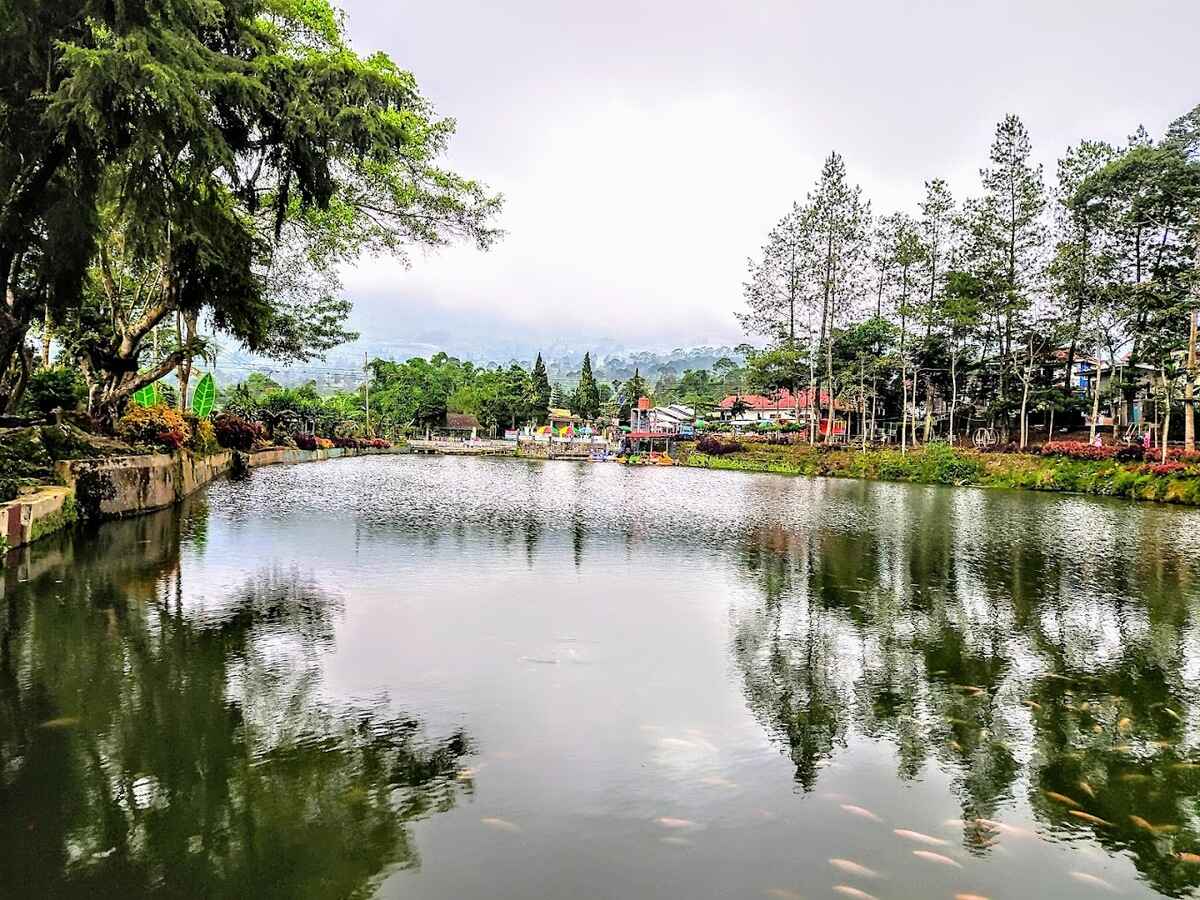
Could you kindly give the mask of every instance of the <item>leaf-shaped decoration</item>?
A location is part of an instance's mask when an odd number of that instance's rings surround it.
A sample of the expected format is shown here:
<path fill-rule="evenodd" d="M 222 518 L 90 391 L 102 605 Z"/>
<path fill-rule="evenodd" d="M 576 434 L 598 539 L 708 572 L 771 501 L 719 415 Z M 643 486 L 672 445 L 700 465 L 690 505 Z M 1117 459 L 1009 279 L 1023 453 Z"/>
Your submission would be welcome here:
<path fill-rule="evenodd" d="M 150 383 L 133 394 L 133 398 L 134 402 L 143 407 L 149 408 L 157 405 L 159 401 L 157 387 L 157 383 Z"/>
<path fill-rule="evenodd" d="M 192 412 L 199 418 L 207 418 L 212 411 L 215 399 L 215 384 L 211 373 L 206 373 L 197 385 L 191 401 Z"/>

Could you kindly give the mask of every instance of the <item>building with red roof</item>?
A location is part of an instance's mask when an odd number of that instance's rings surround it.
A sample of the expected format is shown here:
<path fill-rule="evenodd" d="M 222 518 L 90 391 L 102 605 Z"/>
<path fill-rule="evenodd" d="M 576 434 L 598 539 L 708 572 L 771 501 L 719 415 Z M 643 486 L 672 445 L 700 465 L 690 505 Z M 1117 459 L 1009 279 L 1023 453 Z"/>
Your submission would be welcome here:
<path fill-rule="evenodd" d="M 810 405 L 811 391 L 805 388 L 794 395 L 787 389 L 782 389 L 774 395 L 748 394 L 727 395 L 716 407 L 720 419 L 738 425 L 752 426 L 760 422 L 797 421 L 797 408 L 801 418 L 805 418 Z M 822 390 L 819 394 L 819 412 L 828 409 L 829 393 Z M 846 409 L 841 402 L 835 402 L 837 411 Z M 740 408 L 741 412 L 734 416 L 735 407 Z"/>

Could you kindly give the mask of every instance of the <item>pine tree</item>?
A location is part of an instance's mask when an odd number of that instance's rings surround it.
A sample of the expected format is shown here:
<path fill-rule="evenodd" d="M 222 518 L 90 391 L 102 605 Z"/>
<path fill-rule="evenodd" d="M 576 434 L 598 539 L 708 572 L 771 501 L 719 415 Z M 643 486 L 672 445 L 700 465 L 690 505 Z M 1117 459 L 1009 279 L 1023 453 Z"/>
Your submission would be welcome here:
<path fill-rule="evenodd" d="M 576 393 L 578 409 L 573 410 L 585 419 L 592 419 L 599 414 L 600 401 L 598 387 L 593 375 L 590 357 L 590 353 L 585 353 L 578 387 Z"/>
<path fill-rule="evenodd" d="M 954 214 L 954 202 L 948 186 L 944 180 L 936 179 L 925 184 L 926 196 L 920 207 L 922 215 L 920 225 L 925 282 L 924 314 L 925 332 L 921 348 L 922 356 L 931 357 L 935 340 L 935 324 L 942 318 L 939 314 L 945 278 L 945 258 L 948 254 Z M 933 424 L 933 370 L 927 365 L 924 375 L 926 406 L 923 440 L 927 442 L 931 436 Z M 915 393 L 919 372 L 915 369 L 913 374 L 915 411 Z"/>
<path fill-rule="evenodd" d="M 838 314 L 849 306 L 853 298 L 863 293 L 861 283 L 868 242 L 868 231 L 871 218 L 870 203 L 862 197 L 861 187 L 849 184 L 844 159 L 834 151 L 825 161 L 816 189 L 809 198 L 815 217 L 818 277 L 822 308 L 819 346 L 824 348 L 828 389 L 828 429 L 825 443 L 832 443 L 834 431 L 836 389 L 833 370 L 833 346 Z"/>
<path fill-rule="evenodd" d="M 622 421 L 628 422 L 631 418 L 631 411 L 641 397 L 647 394 L 648 387 L 645 381 L 640 375 L 640 370 L 635 367 L 635 372 L 621 387 L 620 393 L 619 416 Z"/>
<path fill-rule="evenodd" d="M 1009 388 L 1013 377 L 1012 366 L 1017 339 L 1042 280 L 1046 230 L 1043 220 L 1046 202 L 1042 167 L 1030 165 L 1031 143 L 1028 133 L 1019 117 L 1009 114 L 997 127 L 990 155 L 991 167 L 980 171 L 986 195 L 975 207 L 973 230 L 985 271 L 979 274 L 995 288 L 988 292 L 997 353 L 998 383 L 998 411 L 1006 424 L 1013 405 Z"/>
<path fill-rule="evenodd" d="M 747 333 L 762 334 L 771 340 L 772 367 L 769 388 L 787 387 L 799 405 L 799 385 L 806 374 L 810 385 L 810 399 L 815 382 L 814 351 L 802 352 L 797 339 L 803 335 L 809 344 L 814 338 L 813 322 L 814 304 L 817 293 L 814 284 L 817 249 L 815 243 L 816 212 L 812 205 L 793 204 L 793 208 L 771 231 L 758 259 L 749 260 L 749 279 L 742 287 L 748 311 L 736 315 Z"/>
<path fill-rule="evenodd" d="M 546 420 L 548 409 L 553 403 L 553 391 L 550 384 L 544 362 L 539 351 L 532 372 L 533 395 L 532 414 L 535 420 L 540 424 Z"/>

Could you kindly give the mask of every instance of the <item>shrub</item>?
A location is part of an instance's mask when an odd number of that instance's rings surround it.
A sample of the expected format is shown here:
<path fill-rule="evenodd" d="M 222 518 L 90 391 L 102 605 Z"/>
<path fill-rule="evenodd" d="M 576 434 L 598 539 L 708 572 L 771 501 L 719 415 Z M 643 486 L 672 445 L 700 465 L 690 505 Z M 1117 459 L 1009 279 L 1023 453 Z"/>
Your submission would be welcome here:
<path fill-rule="evenodd" d="M 316 437 L 308 434 L 296 433 L 294 436 L 295 445 L 298 449 L 305 450 L 317 450 L 318 446 Z"/>
<path fill-rule="evenodd" d="M 393 446 L 392 442 L 385 439 L 377 438 L 370 439 L 365 442 L 367 446 L 377 449 L 389 449 Z"/>
<path fill-rule="evenodd" d="M 216 439 L 221 447 L 248 452 L 258 443 L 266 440 L 266 430 L 259 424 L 232 413 L 223 413 L 211 420 Z"/>
<path fill-rule="evenodd" d="M 733 440 L 723 441 L 715 437 L 704 435 L 697 444 L 697 450 L 705 455 L 721 456 L 742 451 L 744 447 L 738 442 Z"/>
<path fill-rule="evenodd" d="M 945 484 L 961 484 L 973 482 L 981 475 L 982 467 L 977 459 L 961 455 L 946 444 L 931 444 L 926 447 L 921 455 L 923 481 Z"/>
<path fill-rule="evenodd" d="M 7 474 L 0 475 L 0 502 L 7 502 L 13 500 L 18 496 L 21 483 L 19 479 Z"/>
<path fill-rule="evenodd" d="M 58 407 L 68 412 L 76 409 L 85 394 L 85 387 L 76 370 L 61 366 L 40 370 L 33 374 L 26 389 L 26 401 L 34 409 L 46 415 Z"/>
<path fill-rule="evenodd" d="M 1040 453 L 1044 456 L 1059 456 L 1073 459 L 1086 460 L 1102 460 L 1112 458 L 1116 452 L 1116 448 L 1109 446 L 1095 446 L 1089 443 L 1080 441 L 1054 441 L 1045 443 L 1041 448 Z"/>
<path fill-rule="evenodd" d="M 117 432 L 124 439 L 133 444 L 154 445 L 171 449 L 177 449 L 187 443 L 191 437 L 191 430 L 181 414 L 174 409 L 164 406 L 143 407 L 139 405 L 131 405 L 117 424 Z"/>
<path fill-rule="evenodd" d="M 161 446 L 167 449 L 174 450 L 178 450 L 190 442 L 190 432 L 178 429 L 174 429 L 160 433 L 157 437 L 156 442 Z"/>
<path fill-rule="evenodd" d="M 368 442 L 352 437 L 339 437 L 335 436 L 332 440 L 335 447 L 346 449 L 357 449 L 365 446 L 369 446 Z"/>
<path fill-rule="evenodd" d="M 1200 451 L 1189 451 L 1182 448 L 1168 449 L 1168 459 L 1182 462 L 1195 463 L 1200 463 Z"/>
<path fill-rule="evenodd" d="M 1148 466 L 1149 473 L 1159 476 L 1166 476 L 1180 474 L 1188 471 L 1189 467 L 1185 462 L 1177 461 L 1169 461 L 1165 463 L 1160 463 Z"/>
<path fill-rule="evenodd" d="M 1139 444 L 1124 444 L 1115 450 L 1113 454 L 1113 459 L 1124 462 L 1139 462 L 1145 459 L 1145 449 Z"/>
<path fill-rule="evenodd" d="M 316 440 L 317 449 L 333 449 L 335 445 L 332 440 L 318 436 L 315 440 Z"/>
<path fill-rule="evenodd" d="M 193 434 L 187 445 L 194 454 L 201 456 L 207 456 L 217 452 L 220 448 L 213 425 L 210 420 L 193 417 L 187 417 Z"/>

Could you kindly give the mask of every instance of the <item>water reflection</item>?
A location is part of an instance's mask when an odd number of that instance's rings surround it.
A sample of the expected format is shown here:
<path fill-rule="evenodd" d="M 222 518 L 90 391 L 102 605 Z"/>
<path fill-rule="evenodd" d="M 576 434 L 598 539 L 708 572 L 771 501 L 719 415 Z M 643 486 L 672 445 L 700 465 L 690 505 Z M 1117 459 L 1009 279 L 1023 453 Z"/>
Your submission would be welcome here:
<path fill-rule="evenodd" d="M 1128 896 L 1185 896 L 1200 887 L 1200 754 L 1196 734 L 1200 513 L 1066 497 L 752 476 L 732 473 L 463 459 L 370 458 L 310 466 L 274 467 L 208 489 L 209 506 L 107 526 L 91 538 L 22 551 L 5 570 L 0 655 L 0 876 L 23 896 L 284 896 L 520 900 L 530 897 L 827 897 L 836 882 L 880 896 L 1091 897 L 1107 882 Z"/>
<path fill-rule="evenodd" d="M 0 847 L 0 882 L 30 897 L 344 897 L 369 895 L 385 874 L 418 862 L 405 822 L 451 807 L 467 785 L 454 779 L 469 743 L 462 732 L 435 743 L 424 738 L 420 721 L 390 712 L 386 703 L 354 704 L 323 698 L 316 655 L 332 642 L 340 601 L 299 570 L 254 572 L 229 594 L 204 597 L 200 586 L 185 585 L 179 550 L 203 554 L 208 510 L 200 504 L 106 527 L 96 537 L 65 538 L 28 548 L 5 569 L 4 619 L 0 631 Z"/>
<path fill-rule="evenodd" d="M 1200 832 L 1195 811 L 1200 789 L 1200 755 L 1194 730 L 1196 555 L 1153 527 L 1155 517 L 1127 516 L 1122 508 L 1075 502 L 1063 520 L 1029 520 L 1027 506 L 1012 495 L 931 491 L 909 495 L 905 509 L 875 510 L 883 528 L 797 531 L 769 525 L 747 531 L 738 550 L 742 568 L 762 599 L 737 610 L 732 647 L 751 708 L 793 760 L 797 786 L 811 792 L 822 769 L 859 738 L 883 739 L 894 746 L 901 781 L 917 780 L 930 764 L 948 773 L 961 810 L 963 845 L 973 854 L 988 855 L 1023 799 L 1041 831 L 1061 839 L 1090 838 L 1112 852 L 1129 854 L 1141 874 L 1158 892 L 1180 897 L 1200 884 Z"/>

